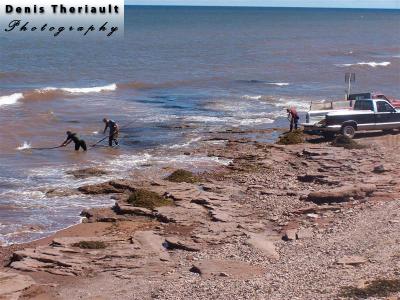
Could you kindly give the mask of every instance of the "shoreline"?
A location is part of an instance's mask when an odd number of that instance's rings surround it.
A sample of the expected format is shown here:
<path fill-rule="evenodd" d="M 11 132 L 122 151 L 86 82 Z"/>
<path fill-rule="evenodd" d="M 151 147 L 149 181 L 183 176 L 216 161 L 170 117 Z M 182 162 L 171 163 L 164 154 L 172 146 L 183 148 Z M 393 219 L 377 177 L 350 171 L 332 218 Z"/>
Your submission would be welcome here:
<path fill-rule="evenodd" d="M 254 129 L 247 129 L 238 128 L 234 129 L 230 129 L 213 132 L 205 133 L 184 143 L 155 149 L 151 151 L 144 151 L 142 150 L 138 153 L 130 153 L 134 156 L 145 158 L 148 155 L 157 159 L 161 158 L 163 153 L 168 153 L 167 157 L 175 158 L 180 155 L 183 157 L 181 161 L 176 161 L 172 164 L 156 162 L 155 164 L 149 161 L 144 161 L 144 167 L 133 167 L 131 171 L 125 170 L 123 174 L 114 174 L 118 173 L 108 165 L 96 162 L 90 162 L 84 165 L 80 169 L 74 168 L 65 169 L 62 173 L 65 175 L 69 175 L 73 178 L 66 178 L 69 185 L 77 185 L 74 181 L 83 180 L 90 182 L 103 181 L 122 178 L 120 176 L 130 176 L 134 174 L 141 177 L 156 177 L 160 171 L 166 175 L 178 165 L 194 165 L 185 168 L 191 169 L 202 168 L 201 164 L 205 164 L 204 169 L 212 168 L 219 164 L 223 164 L 223 162 L 218 162 L 218 157 L 213 161 L 202 155 L 201 150 L 198 156 L 186 154 L 196 154 L 196 149 L 203 147 L 205 144 L 214 142 L 212 136 L 216 134 L 221 135 L 226 135 L 228 139 L 222 139 L 218 141 L 224 142 L 228 140 L 230 136 L 247 136 L 256 137 L 262 135 L 271 136 L 267 139 L 273 141 L 273 136 L 278 134 L 284 130 L 280 128 Z M 46 200 L 50 200 L 54 197 L 80 195 L 75 188 L 69 188 L 65 186 L 58 188 L 54 185 L 46 189 L 42 188 L 39 190 L 46 195 Z M 27 244 L 44 239 L 68 228 L 79 224 L 83 221 L 81 216 L 80 221 L 55 231 L 49 233 L 45 236 L 39 237 L 32 240 L 25 241 L 0 245 L 0 247 L 7 247 L 15 245 Z M 119 160 L 120 154 L 110 156 L 111 160 Z M 83 174 L 88 170 L 92 170 L 100 174 Z M 25 226 L 36 227 L 40 225 L 33 223 Z M 197 159 L 204 160 L 204 162 L 194 161 Z M 101 207 L 108 207 L 110 204 L 105 204 Z M 122 155 L 130 155 L 127 151 Z M 199 147 L 199 141 L 203 145 Z M 93 207 L 87 206 L 88 209 Z"/>
<path fill-rule="evenodd" d="M 81 192 L 96 195 L 109 195 L 116 199 L 116 209 L 104 208 L 85 211 L 86 221 L 34 242 L 1 248 L 2 262 L 8 262 L 6 257 L 15 252 L 10 267 L 3 267 L 1 271 L 31 277 L 36 283 L 15 292 L 29 299 L 38 294 L 45 299 L 59 299 L 97 296 L 100 285 L 106 288 L 100 299 L 111 299 L 116 292 L 124 298 L 138 299 L 144 295 L 150 299 L 154 293 L 164 299 L 182 299 L 190 295 L 205 296 L 207 290 L 217 291 L 217 285 L 228 297 L 234 293 L 240 298 L 257 298 L 286 299 L 295 292 L 300 297 L 326 299 L 337 297 L 343 287 L 356 285 L 356 280 L 366 281 L 381 278 L 396 279 L 398 274 L 395 255 L 400 248 L 390 237 L 399 229 L 400 207 L 396 193 L 400 190 L 396 185 L 395 175 L 397 154 L 392 151 L 395 135 L 364 134 L 357 141 L 370 147 L 354 150 L 334 147 L 310 136 L 311 141 L 303 144 L 284 146 L 242 139 L 233 133 L 214 134 L 215 140 L 227 140 L 226 145 L 205 144 L 191 151 L 191 155 L 199 153 L 233 160 L 231 164 L 201 173 L 193 183 L 179 183 L 158 179 L 151 180 L 127 178 L 79 188 Z M 172 199 L 173 205 L 157 207 L 152 209 L 133 207 L 127 197 L 139 189 L 145 189 Z M 363 220 L 366 216 L 386 220 L 387 237 L 377 234 L 383 229 L 379 222 L 373 227 L 364 221 L 357 224 L 356 219 Z M 380 245 L 387 258 L 379 259 L 370 252 L 363 241 L 367 234 L 371 242 L 371 250 Z M 74 245 L 84 240 L 101 243 L 105 249 L 77 249 Z M 135 282 L 133 290 L 122 289 L 127 280 Z M 354 231 L 360 235 L 354 242 L 346 239 Z M 89 263 L 99 255 L 108 259 Z M 328 280 L 331 284 L 322 285 L 316 278 Z M 362 232 L 362 228 L 370 228 L 371 232 Z M 323 274 L 337 274 L 335 278 Z M 314 270 L 306 276 L 300 274 Z M 286 278 L 284 283 L 278 278 Z"/>

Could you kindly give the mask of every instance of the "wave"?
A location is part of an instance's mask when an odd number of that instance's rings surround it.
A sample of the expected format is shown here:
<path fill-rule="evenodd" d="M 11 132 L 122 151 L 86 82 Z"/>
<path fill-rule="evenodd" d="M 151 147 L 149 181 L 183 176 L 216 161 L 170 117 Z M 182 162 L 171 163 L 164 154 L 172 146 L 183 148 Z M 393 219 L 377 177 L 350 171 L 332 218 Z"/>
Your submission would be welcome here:
<path fill-rule="evenodd" d="M 265 124 L 270 124 L 274 123 L 274 120 L 269 118 L 254 118 L 252 119 L 246 119 L 240 120 L 239 124 L 244 126 L 248 125 Z"/>
<path fill-rule="evenodd" d="M 275 106 L 280 107 L 286 107 L 284 108 L 294 107 L 299 111 L 305 111 L 309 110 L 310 106 L 310 102 L 297 101 L 293 100 L 287 100 L 275 104 Z"/>
<path fill-rule="evenodd" d="M 112 84 L 104 86 L 93 87 L 83 88 L 55 88 L 51 87 L 43 89 L 43 91 L 51 91 L 60 90 L 64 92 L 75 94 L 97 93 L 98 93 L 106 91 L 115 91 L 117 88 L 117 84 L 113 83 L 115 84 Z"/>
<path fill-rule="evenodd" d="M 309 108 L 310 104 L 310 100 L 308 99 L 301 99 L 297 100 L 293 99 L 277 98 L 271 96 L 263 95 L 245 95 L 241 98 L 248 100 L 254 100 L 259 101 L 266 102 L 271 105 L 279 108 L 284 107 L 288 108 L 289 107 L 295 107 L 300 111 L 307 111 Z"/>
<path fill-rule="evenodd" d="M 5 96 L 1 96 L 0 99 L 0 106 L 8 105 L 12 105 L 17 103 L 18 101 L 19 100 L 24 98 L 24 95 L 21 93 L 13 93 L 15 94 Z"/>
<path fill-rule="evenodd" d="M 288 86 L 291 84 L 284 82 L 272 82 L 270 83 L 265 83 L 268 85 L 273 85 L 282 87 L 284 86 Z"/>
<path fill-rule="evenodd" d="M 176 149 L 188 147 L 192 144 L 197 142 L 201 140 L 203 138 L 201 137 L 195 137 L 197 138 L 193 138 L 186 142 L 182 144 L 175 144 L 171 146 L 167 147 L 171 149 Z"/>
<path fill-rule="evenodd" d="M 24 142 L 21 146 L 17 147 L 17 150 L 21 150 L 19 151 L 29 149 L 32 147 L 30 143 L 25 141 Z"/>
<path fill-rule="evenodd" d="M 253 96 L 249 95 L 245 95 L 241 97 L 244 99 L 251 100 L 259 100 L 263 99 L 264 96 L 260 95 L 255 95 Z"/>
<path fill-rule="evenodd" d="M 361 66 L 369 66 L 375 68 L 379 66 L 385 67 L 391 65 L 391 62 L 358 62 L 360 63 L 346 64 L 336 64 L 336 66 L 341 67 Z"/>
<path fill-rule="evenodd" d="M 24 93 L 24 98 L 27 100 L 50 100 L 61 97 L 72 97 L 75 95 L 85 94 L 92 93 L 98 93 L 110 91 L 113 91 L 117 89 L 117 84 L 109 84 L 111 85 L 82 88 L 61 88 L 49 87 L 41 89 L 37 89 L 30 91 Z"/>
<path fill-rule="evenodd" d="M 192 85 L 207 84 L 220 78 L 206 78 L 208 79 L 186 80 L 182 80 L 160 83 L 149 83 L 136 81 L 123 83 L 114 83 L 103 86 L 87 87 L 81 87 L 77 88 L 71 87 L 47 87 L 24 92 L 22 93 L 17 93 L 26 100 L 38 101 L 39 100 L 50 100 L 62 97 L 71 97 L 78 96 L 82 94 L 109 92 L 119 89 L 129 89 L 142 90 L 162 88 L 171 88 L 181 86 L 187 86 Z M 8 100 L 1 97 L 0 100 L 0 106 L 2 101 L 8 104 Z M 4 73 L 0 73 L 1 76 Z"/>

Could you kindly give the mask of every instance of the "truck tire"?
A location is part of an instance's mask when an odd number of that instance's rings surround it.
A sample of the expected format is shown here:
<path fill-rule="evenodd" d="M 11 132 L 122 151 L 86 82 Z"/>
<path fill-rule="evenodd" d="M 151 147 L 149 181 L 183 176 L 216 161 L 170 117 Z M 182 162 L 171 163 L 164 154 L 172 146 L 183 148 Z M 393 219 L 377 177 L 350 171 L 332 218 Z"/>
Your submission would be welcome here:
<path fill-rule="evenodd" d="M 342 135 L 352 139 L 355 135 L 356 131 L 356 128 L 352 125 L 343 125 L 342 129 L 341 130 Z"/>

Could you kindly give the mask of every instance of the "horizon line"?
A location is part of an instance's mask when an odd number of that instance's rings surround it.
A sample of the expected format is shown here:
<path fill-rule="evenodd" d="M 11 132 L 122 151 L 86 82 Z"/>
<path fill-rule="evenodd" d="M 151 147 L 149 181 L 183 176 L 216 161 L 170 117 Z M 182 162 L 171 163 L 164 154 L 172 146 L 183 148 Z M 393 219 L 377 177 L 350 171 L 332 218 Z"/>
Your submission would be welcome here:
<path fill-rule="evenodd" d="M 400 8 L 391 8 L 369 7 L 330 7 L 308 6 L 261 6 L 253 5 L 255 6 L 233 5 L 185 5 L 175 4 L 177 5 L 171 4 L 124 4 L 124 6 L 128 6 L 155 7 L 198 7 L 221 8 L 281 8 L 286 9 L 284 8 L 309 9 L 343 9 L 366 10 L 400 10 Z"/>

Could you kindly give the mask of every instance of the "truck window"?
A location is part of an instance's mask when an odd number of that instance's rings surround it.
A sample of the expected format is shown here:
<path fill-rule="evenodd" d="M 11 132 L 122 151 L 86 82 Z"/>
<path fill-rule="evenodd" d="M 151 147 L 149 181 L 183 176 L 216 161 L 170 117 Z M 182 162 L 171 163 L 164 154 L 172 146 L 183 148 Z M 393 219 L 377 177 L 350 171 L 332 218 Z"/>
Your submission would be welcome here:
<path fill-rule="evenodd" d="M 361 94 L 350 94 L 348 98 L 348 100 L 356 100 L 371 99 L 371 93 L 363 93 Z"/>
<path fill-rule="evenodd" d="M 383 101 L 378 101 L 377 104 L 377 112 L 391 112 L 395 111 L 393 109 L 387 102 Z"/>
<path fill-rule="evenodd" d="M 355 110 L 369 110 L 374 111 L 373 102 L 370 100 L 358 100 L 355 102 L 354 109 Z"/>
<path fill-rule="evenodd" d="M 381 99 L 389 101 L 389 100 L 386 96 L 382 95 L 376 95 L 375 98 L 377 99 Z"/>

